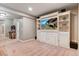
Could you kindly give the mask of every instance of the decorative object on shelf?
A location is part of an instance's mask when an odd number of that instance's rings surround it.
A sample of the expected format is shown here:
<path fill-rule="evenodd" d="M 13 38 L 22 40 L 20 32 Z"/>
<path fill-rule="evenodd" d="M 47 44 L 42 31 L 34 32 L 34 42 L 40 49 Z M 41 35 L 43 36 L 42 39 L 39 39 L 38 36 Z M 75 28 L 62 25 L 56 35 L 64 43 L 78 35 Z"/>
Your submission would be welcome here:
<path fill-rule="evenodd" d="M 59 18 L 59 30 L 64 32 L 68 32 L 69 30 L 69 19 L 68 21 L 69 17 L 69 14 L 64 14 L 66 15 L 60 15 Z"/>

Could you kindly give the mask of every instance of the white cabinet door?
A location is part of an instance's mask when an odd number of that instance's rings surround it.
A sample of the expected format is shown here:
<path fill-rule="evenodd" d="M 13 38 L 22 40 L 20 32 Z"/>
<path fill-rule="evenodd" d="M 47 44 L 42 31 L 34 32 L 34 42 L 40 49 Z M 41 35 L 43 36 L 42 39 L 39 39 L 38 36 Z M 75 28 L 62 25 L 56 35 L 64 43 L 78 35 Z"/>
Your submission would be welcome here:
<path fill-rule="evenodd" d="M 58 46 L 58 33 L 56 32 L 51 32 L 50 34 L 50 31 L 47 35 L 47 43 L 57 46 Z"/>
<path fill-rule="evenodd" d="M 69 32 L 59 32 L 59 46 L 67 48 L 71 47 L 70 46 L 70 41 Z"/>
<path fill-rule="evenodd" d="M 42 42 L 46 42 L 46 32 L 42 31 L 41 33 L 41 37 L 40 41 Z"/>
<path fill-rule="evenodd" d="M 37 30 L 37 40 L 40 40 L 41 38 L 41 31 Z"/>
<path fill-rule="evenodd" d="M 45 42 L 46 40 L 46 32 L 41 31 L 37 31 L 37 39 L 42 42 Z"/>

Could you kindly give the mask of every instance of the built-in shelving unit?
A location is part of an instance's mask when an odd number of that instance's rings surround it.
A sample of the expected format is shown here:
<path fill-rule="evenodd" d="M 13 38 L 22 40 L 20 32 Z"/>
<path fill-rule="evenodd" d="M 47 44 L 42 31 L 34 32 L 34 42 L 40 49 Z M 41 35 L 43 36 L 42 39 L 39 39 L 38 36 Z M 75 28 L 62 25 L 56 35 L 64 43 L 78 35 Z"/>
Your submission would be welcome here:
<path fill-rule="evenodd" d="M 64 13 L 60 13 L 59 15 L 59 31 L 68 32 L 69 32 L 70 28 L 70 11 L 67 12 L 63 14 Z"/>
<path fill-rule="evenodd" d="M 45 16 L 41 16 L 38 20 L 37 18 L 37 39 L 40 41 L 50 44 L 63 47 L 68 48 L 70 48 L 70 11 L 65 11 L 67 12 L 61 12 L 63 13 L 56 12 Z"/>

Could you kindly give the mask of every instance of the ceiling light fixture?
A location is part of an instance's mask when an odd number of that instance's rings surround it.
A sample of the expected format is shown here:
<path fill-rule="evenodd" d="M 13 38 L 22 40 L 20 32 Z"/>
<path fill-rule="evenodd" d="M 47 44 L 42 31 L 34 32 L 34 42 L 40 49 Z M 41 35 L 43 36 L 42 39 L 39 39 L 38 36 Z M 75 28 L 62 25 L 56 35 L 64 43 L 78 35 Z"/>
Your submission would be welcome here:
<path fill-rule="evenodd" d="M 1 12 L 0 17 L 3 17 L 7 15 L 3 13 L 2 13 Z"/>
<path fill-rule="evenodd" d="M 27 8 L 29 9 L 27 10 L 32 11 L 32 8 L 30 7 Z"/>

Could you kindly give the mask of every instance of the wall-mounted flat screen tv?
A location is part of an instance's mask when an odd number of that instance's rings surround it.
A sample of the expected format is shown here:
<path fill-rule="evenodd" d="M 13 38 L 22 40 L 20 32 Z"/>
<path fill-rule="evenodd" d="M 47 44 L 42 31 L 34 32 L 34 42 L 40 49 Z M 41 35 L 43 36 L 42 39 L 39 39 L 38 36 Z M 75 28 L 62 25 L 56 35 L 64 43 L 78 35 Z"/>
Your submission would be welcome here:
<path fill-rule="evenodd" d="M 41 19 L 40 22 L 41 29 L 57 29 L 57 18 L 43 18 L 45 19 Z"/>

